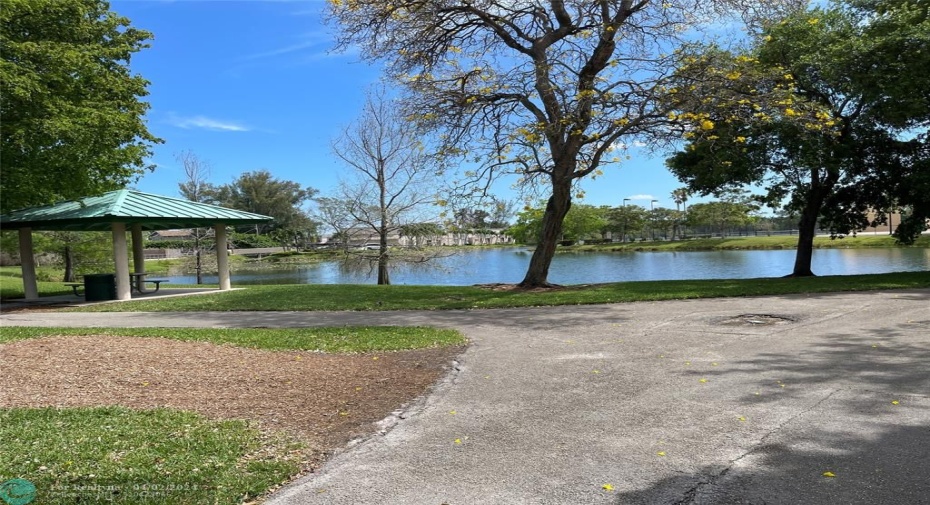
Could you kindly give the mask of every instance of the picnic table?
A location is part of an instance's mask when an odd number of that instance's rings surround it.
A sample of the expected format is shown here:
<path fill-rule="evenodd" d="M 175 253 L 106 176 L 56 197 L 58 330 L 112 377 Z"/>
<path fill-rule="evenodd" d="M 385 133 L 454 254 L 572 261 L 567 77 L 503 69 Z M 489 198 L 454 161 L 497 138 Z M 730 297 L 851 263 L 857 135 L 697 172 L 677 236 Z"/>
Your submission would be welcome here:
<path fill-rule="evenodd" d="M 130 273 L 131 281 L 131 288 L 136 290 L 140 294 L 154 293 L 159 291 L 160 283 L 169 281 L 166 279 L 146 279 L 147 273 Z M 151 291 L 145 289 L 145 283 L 152 283 L 155 285 L 155 289 Z"/>

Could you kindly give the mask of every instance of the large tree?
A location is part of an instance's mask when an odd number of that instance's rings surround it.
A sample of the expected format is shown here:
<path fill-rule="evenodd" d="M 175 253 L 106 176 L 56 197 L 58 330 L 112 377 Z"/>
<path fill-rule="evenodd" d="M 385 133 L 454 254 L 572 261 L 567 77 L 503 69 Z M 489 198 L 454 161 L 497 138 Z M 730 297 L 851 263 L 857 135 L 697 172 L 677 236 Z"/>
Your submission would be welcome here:
<path fill-rule="evenodd" d="M 865 226 L 866 209 L 886 209 L 896 203 L 913 207 L 911 223 L 922 223 L 928 212 L 926 198 L 912 193 L 909 188 L 920 185 L 921 168 L 927 165 L 926 133 L 930 116 L 930 28 L 926 7 L 908 3 L 854 1 L 799 13 L 765 29 L 750 52 L 735 55 L 711 46 L 696 56 L 685 57 L 675 86 L 669 91 L 670 101 L 682 104 L 677 119 L 688 125 L 684 134 L 692 141 L 667 164 L 692 190 L 707 194 L 750 185 L 762 185 L 769 203 L 799 214 L 799 238 L 793 276 L 810 276 L 814 237 L 818 225 L 840 235 Z M 913 229 L 904 228 L 899 236 L 912 239 Z"/>
<path fill-rule="evenodd" d="M 359 47 L 365 59 L 386 61 L 389 76 L 410 90 L 407 108 L 411 118 L 437 131 L 446 144 L 443 154 L 461 155 L 479 168 L 466 175 L 476 178 L 504 173 L 516 174 L 526 182 L 541 181 L 549 193 L 538 244 L 521 285 L 528 287 L 548 285 L 548 272 L 577 181 L 597 175 L 603 164 L 619 161 L 617 147 L 668 123 L 665 110 L 655 100 L 675 60 L 672 49 L 685 39 L 696 37 L 695 28 L 708 18 L 739 12 L 754 16 L 760 13 L 745 6 L 777 8 L 799 1 L 752 2 L 743 0 L 689 1 L 611 0 L 530 1 L 490 0 L 330 0 L 330 17 L 340 24 L 339 47 Z"/>
<path fill-rule="evenodd" d="M 302 230 L 315 229 L 315 225 L 304 208 L 317 192 L 314 188 L 303 186 L 297 182 L 275 178 L 269 171 L 265 169 L 244 173 L 230 183 L 210 188 L 207 192 L 212 202 L 232 208 L 273 217 L 274 221 L 270 224 L 256 225 L 255 229 L 257 234 L 270 232 L 274 230 Z"/>
<path fill-rule="evenodd" d="M 0 210 L 4 211 L 92 195 L 123 187 L 152 166 L 147 161 L 152 144 L 162 142 L 149 132 L 143 118 L 150 105 L 140 99 L 147 95 L 148 81 L 131 73 L 129 65 L 133 54 L 147 47 L 152 34 L 132 27 L 129 20 L 110 11 L 108 2 L 97 0 L 4 0 L 0 15 L 0 44 L 3 48 L 0 63 L 0 138 L 0 157 L 2 161 Z"/>
<path fill-rule="evenodd" d="M 341 180 L 339 200 L 345 202 L 347 210 L 357 226 L 378 238 L 377 284 L 390 284 L 389 265 L 392 257 L 387 238 L 392 234 L 399 233 L 404 225 L 428 221 L 421 213 L 436 201 L 435 168 L 413 124 L 400 115 L 394 102 L 387 96 L 385 88 L 377 88 L 369 93 L 360 116 L 354 124 L 346 128 L 333 144 L 333 151 L 350 169 L 350 176 Z"/>

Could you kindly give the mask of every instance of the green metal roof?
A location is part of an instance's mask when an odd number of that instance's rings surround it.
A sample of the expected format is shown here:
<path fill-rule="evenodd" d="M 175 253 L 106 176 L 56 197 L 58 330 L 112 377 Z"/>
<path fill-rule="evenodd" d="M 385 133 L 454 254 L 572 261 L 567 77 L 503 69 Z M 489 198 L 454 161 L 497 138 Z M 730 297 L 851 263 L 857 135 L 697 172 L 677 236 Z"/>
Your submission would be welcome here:
<path fill-rule="evenodd" d="M 97 196 L 45 206 L 18 210 L 0 217 L 0 229 L 30 228 L 38 230 L 77 231 L 109 231 L 112 223 L 141 224 L 143 230 L 157 230 L 213 226 L 218 223 L 230 225 L 255 224 L 273 221 L 272 217 L 174 198 L 124 189 Z"/>

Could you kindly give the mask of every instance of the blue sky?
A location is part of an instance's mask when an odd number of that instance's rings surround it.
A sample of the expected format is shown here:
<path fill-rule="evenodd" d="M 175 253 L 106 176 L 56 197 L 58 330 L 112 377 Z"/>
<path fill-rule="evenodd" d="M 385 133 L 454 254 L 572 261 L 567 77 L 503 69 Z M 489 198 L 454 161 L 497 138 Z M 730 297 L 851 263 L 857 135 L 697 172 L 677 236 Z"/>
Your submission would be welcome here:
<path fill-rule="evenodd" d="M 156 170 L 142 178 L 134 187 L 144 191 L 177 197 L 177 185 L 185 176 L 174 155 L 188 149 L 212 165 L 210 183 L 225 184 L 244 172 L 266 169 L 279 178 L 313 187 L 325 194 L 335 188 L 343 168 L 330 151 L 331 140 L 358 115 L 366 89 L 380 78 L 380 68 L 363 63 L 357 54 L 333 54 L 333 29 L 321 23 L 323 1 L 111 0 L 111 9 L 131 20 L 133 26 L 153 32 L 151 47 L 135 55 L 130 68 L 150 81 L 148 125 L 153 133 L 166 141 L 155 147 Z M 664 167 L 662 161 L 633 148 L 632 159 L 619 166 L 607 167 L 605 176 L 582 185 L 586 195 L 583 203 L 598 205 L 620 205 L 625 197 L 648 208 L 652 197 L 658 200 L 657 206 L 675 207 L 668 194 L 681 185 Z M 505 185 L 499 185 L 498 197 L 517 198 Z"/>

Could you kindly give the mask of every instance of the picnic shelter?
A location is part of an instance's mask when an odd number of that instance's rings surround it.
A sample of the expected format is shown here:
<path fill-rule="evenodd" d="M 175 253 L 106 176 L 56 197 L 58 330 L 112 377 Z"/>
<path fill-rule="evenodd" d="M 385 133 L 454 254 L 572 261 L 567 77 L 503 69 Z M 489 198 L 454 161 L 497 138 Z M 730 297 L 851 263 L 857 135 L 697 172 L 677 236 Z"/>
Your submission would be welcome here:
<path fill-rule="evenodd" d="M 134 276 L 145 273 L 143 249 L 143 231 L 151 231 L 184 228 L 213 228 L 215 232 L 217 263 L 220 290 L 231 290 L 228 256 L 226 227 L 230 226 L 266 223 L 272 221 L 272 217 L 201 203 L 126 189 L 122 189 L 95 196 L 50 205 L 17 210 L 0 217 L 0 229 L 18 229 L 25 299 L 30 300 L 38 299 L 38 293 L 31 231 L 111 231 L 115 271 L 116 299 L 128 301 L 131 297 L 131 275 L 129 267 L 127 231 L 131 236 Z"/>

